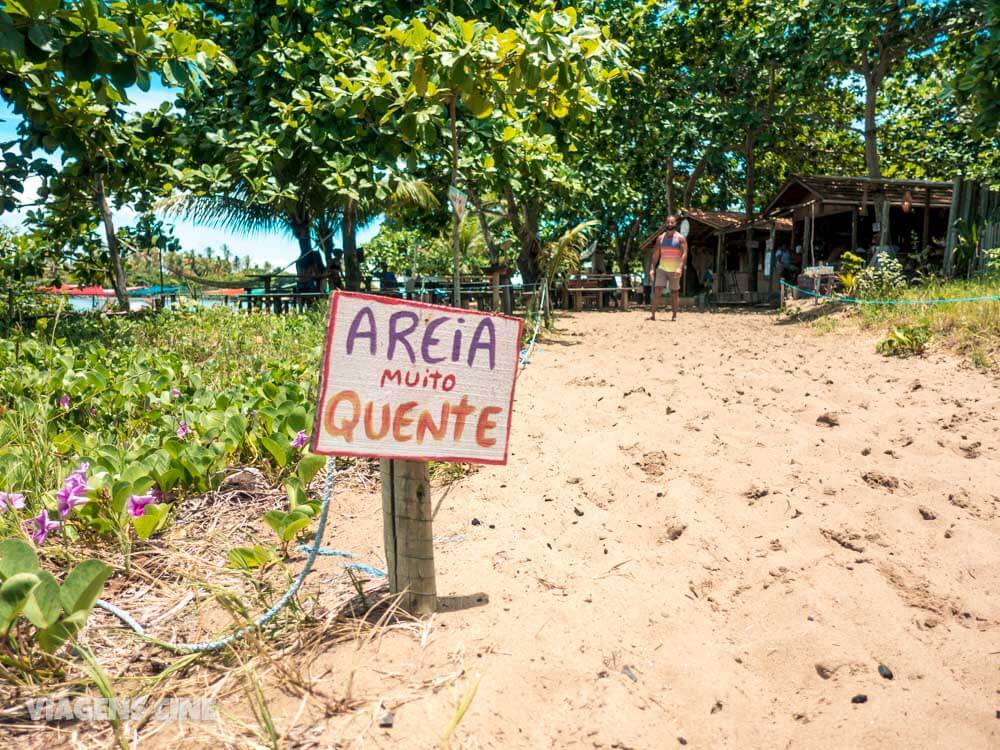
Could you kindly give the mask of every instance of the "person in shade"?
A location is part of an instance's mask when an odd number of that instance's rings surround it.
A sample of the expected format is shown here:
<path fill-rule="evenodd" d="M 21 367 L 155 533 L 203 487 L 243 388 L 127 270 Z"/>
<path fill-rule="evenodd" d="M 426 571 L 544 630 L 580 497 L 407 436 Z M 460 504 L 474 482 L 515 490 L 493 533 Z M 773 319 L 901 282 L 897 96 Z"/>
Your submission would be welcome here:
<path fill-rule="evenodd" d="M 667 218 L 664 231 L 656 238 L 652 255 L 652 268 L 649 275 L 653 286 L 650 320 L 655 320 L 658 303 L 665 288 L 669 291 L 671 296 L 672 320 L 676 320 L 679 309 L 679 299 L 681 275 L 686 261 L 688 249 L 686 239 L 677 230 L 679 217 L 672 215 Z"/>

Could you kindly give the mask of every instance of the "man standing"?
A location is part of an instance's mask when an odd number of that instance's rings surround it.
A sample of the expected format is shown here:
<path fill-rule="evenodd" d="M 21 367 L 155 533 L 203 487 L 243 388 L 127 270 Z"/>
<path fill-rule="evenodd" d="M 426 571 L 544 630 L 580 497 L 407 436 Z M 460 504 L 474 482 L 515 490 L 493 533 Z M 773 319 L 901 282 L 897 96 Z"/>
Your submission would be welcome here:
<path fill-rule="evenodd" d="M 669 290 L 671 296 L 672 320 L 676 320 L 679 307 L 679 297 L 681 276 L 686 260 L 688 249 L 686 239 L 677 231 L 678 219 L 674 214 L 667 217 L 665 231 L 656 238 L 652 255 L 652 268 L 649 275 L 653 288 L 650 319 L 654 321 L 658 303 L 665 287 Z"/>

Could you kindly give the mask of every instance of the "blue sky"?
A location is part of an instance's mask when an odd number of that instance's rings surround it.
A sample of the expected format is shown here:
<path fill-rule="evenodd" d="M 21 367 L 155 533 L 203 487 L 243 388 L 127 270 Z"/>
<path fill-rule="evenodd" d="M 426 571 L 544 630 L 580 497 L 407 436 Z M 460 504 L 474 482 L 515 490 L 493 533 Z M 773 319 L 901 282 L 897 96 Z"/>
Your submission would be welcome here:
<path fill-rule="evenodd" d="M 162 220 L 173 228 L 184 249 L 200 250 L 210 246 L 217 248 L 226 243 L 240 257 L 249 256 L 256 263 L 270 262 L 273 266 L 282 267 L 295 260 L 298 255 L 297 242 L 288 234 L 269 232 L 250 235 L 235 233 L 228 230 L 161 216 Z M 159 80 L 155 80 L 148 93 L 134 88 L 129 94 L 133 104 L 131 108 L 137 111 L 149 110 L 172 98 L 172 92 L 161 84 Z M 7 141 L 16 138 L 17 117 L 5 103 L 0 103 L 0 140 Z M 26 211 L 0 214 L 0 224 L 15 227 L 20 226 L 24 219 Z M 115 214 L 116 225 L 127 226 L 135 222 L 137 215 L 126 207 Z M 34 203 L 39 185 L 38 180 L 29 180 L 20 203 Z M 363 244 L 377 233 L 381 222 L 377 221 L 370 226 L 359 231 L 358 242 Z"/>

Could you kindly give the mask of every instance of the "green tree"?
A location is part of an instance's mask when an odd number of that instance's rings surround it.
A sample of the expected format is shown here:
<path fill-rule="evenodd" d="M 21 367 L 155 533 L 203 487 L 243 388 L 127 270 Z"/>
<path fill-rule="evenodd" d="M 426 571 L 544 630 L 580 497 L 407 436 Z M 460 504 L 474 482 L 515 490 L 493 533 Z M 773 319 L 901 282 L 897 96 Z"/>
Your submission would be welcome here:
<path fill-rule="evenodd" d="M 199 5 L 182 3 L 160 4 L 102 3 L 92 0 L 69 4 L 54 0 L 8 2 L 0 14 L 0 74 L 3 78 L 2 95 L 20 118 L 18 132 L 23 159 L 17 170 L 20 177 L 42 167 L 40 160 L 27 158 L 39 148 L 62 155 L 63 166 L 59 180 L 64 210 L 69 199 L 78 202 L 68 212 L 71 221 L 80 219 L 82 206 L 92 206 L 103 226 L 111 277 L 120 307 L 129 309 L 121 253 L 109 202 L 109 194 L 126 183 L 128 170 L 144 168 L 130 144 L 136 131 L 126 120 L 127 90 L 133 86 L 148 90 L 152 71 L 160 72 L 168 83 L 194 87 L 218 65 L 230 67 L 229 61 L 210 40 L 200 39 L 195 33 L 212 22 Z M 123 150 L 129 152 L 124 167 L 115 161 Z M 42 189 L 42 199 L 48 198 L 48 186 Z M 51 176 L 50 167 L 42 175 Z M 81 244 L 68 237 L 70 244 Z"/>
<path fill-rule="evenodd" d="M 449 183 L 470 193 L 477 200 L 488 192 L 503 197 L 507 215 L 521 247 L 518 262 L 523 277 L 529 284 L 536 279 L 543 201 L 568 175 L 562 157 L 568 146 L 568 123 L 584 123 L 605 103 L 611 81 L 623 72 L 624 47 L 610 39 L 594 19 L 581 16 L 575 8 L 539 3 L 522 9 L 508 8 L 508 16 L 496 19 L 503 25 L 446 14 L 388 22 L 377 30 L 390 49 L 390 58 L 397 95 L 382 122 L 394 122 L 398 132 L 431 170 L 449 175 Z M 459 223 L 453 222 L 453 248 L 460 255 Z M 418 160 L 413 152 L 409 162 L 414 168 Z"/>
<path fill-rule="evenodd" d="M 974 110 L 973 125 L 984 138 L 996 138 L 1000 129 L 1000 0 L 988 0 L 986 4 L 984 22 L 974 35 L 974 51 L 967 59 L 969 64 L 960 67 L 955 86 L 960 101 L 971 105 Z"/>

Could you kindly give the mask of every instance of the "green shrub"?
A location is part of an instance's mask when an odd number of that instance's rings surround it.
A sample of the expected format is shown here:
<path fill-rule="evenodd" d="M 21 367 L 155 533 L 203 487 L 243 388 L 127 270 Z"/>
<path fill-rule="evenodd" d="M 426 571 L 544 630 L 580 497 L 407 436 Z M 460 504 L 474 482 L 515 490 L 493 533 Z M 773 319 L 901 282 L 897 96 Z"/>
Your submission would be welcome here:
<path fill-rule="evenodd" d="M 872 265 L 865 268 L 857 273 L 854 282 L 854 294 L 861 299 L 874 299 L 888 300 L 897 299 L 906 288 L 907 284 L 902 267 L 898 260 L 885 253 L 881 253 Z"/>
<path fill-rule="evenodd" d="M 878 351 L 887 356 L 893 356 L 904 357 L 922 354 L 931 337 L 929 325 L 922 324 L 893 326 L 887 338 L 878 344 Z"/>

